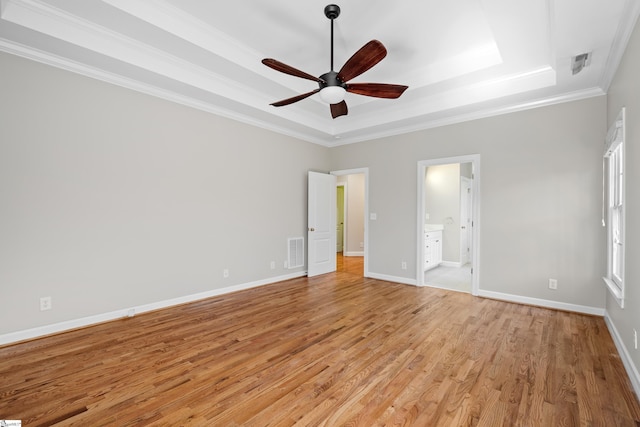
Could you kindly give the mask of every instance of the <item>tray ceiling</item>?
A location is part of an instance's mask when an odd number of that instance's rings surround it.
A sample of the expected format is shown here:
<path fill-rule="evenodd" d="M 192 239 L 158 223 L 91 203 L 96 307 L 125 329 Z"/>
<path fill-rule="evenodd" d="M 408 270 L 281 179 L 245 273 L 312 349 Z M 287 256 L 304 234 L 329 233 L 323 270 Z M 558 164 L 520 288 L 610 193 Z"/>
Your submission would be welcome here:
<path fill-rule="evenodd" d="M 271 57 L 318 77 L 330 70 L 330 22 L 322 13 L 328 1 L 246 0 L 215 2 L 200 0 L 0 0 L 0 50 L 15 54 L 322 145 L 335 146 L 549 104 L 600 95 L 607 91 L 640 10 L 636 0 L 530 0 L 524 1 L 502 0 L 409 0 L 398 2 L 355 0 L 340 4 L 342 12 L 335 22 L 335 69 L 371 39 L 380 40 L 388 50 L 387 58 L 351 82 L 377 82 L 409 85 L 409 89 L 396 101 L 347 94 L 348 115 L 332 120 L 328 106 L 315 95 L 286 107 L 271 107 L 270 103 L 318 88 L 316 83 L 280 73 L 261 64 L 261 58 Z M 575 76 L 571 70 L 571 57 L 590 51 L 591 63 Z"/>

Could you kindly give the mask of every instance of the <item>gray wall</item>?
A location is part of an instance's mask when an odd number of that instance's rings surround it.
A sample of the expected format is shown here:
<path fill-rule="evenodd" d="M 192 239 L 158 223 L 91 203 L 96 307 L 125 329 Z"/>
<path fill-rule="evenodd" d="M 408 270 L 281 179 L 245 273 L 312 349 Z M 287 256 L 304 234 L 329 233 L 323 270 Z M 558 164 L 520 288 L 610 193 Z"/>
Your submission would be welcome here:
<path fill-rule="evenodd" d="M 377 221 L 369 221 L 369 269 L 371 273 L 415 280 L 417 237 L 417 161 L 475 154 L 481 154 L 480 211 L 480 290 L 548 300 L 603 309 L 605 298 L 601 277 L 605 268 L 604 255 L 605 234 L 600 225 L 601 211 L 601 152 L 606 130 L 606 96 L 541 108 L 361 143 L 336 147 L 331 152 L 333 170 L 368 167 L 370 175 L 369 207 L 371 213 L 377 213 Z M 558 291 L 548 290 L 548 278 L 558 279 Z M 407 270 L 400 269 L 402 259 L 410 263 Z"/>
<path fill-rule="evenodd" d="M 615 300 L 607 293 L 606 311 L 609 317 L 628 351 L 637 372 L 640 372 L 640 351 L 634 350 L 633 329 L 640 333 L 640 265 L 638 261 L 640 257 L 640 193 L 638 185 L 640 184 L 640 118 L 640 45 L 640 25 L 636 25 L 620 65 L 608 93 L 607 124 L 612 124 L 621 108 L 626 106 L 626 138 L 625 142 L 626 158 L 626 208 L 625 215 L 626 225 L 625 240 L 626 244 L 625 255 L 625 309 L 620 309 Z"/>
<path fill-rule="evenodd" d="M 195 110 L 9 55 L 0 53 L 0 302 L 0 334 L 71 320 L 292 273 L 283 267 L 287 254 L 287 237 L 306 236 L 306 170 L 330 170 L 328 149 Z M 39 312 L 39 297 L 52 296 L 54 310 Z M 223 280 L 222 271 L 229 268 L 230 276 Z M 270 261 L 275 261 L 276 269 L 270 270 Z"/>
<path fill-rule="evenodd" d="M 425 176 L 425 219 L 428 212 L 429 219 L 425 220 L 425 224 L 438 224 L 443 225 L 442 254 L 443 262 L 460 262 L 460 163 L 453 164 L 427 166 Z"/>
<path fill-rule="evenodd" d="M 369 203 L 378 220 L 369 222 L 369 270 L 374 273 L 415 280 L 417 239 L 417 161 L 480 153 L 481 157 L 480 287 L 485 290 L 592 307 L 604 307 L 604 232 L 600 226 L 601 154 L 606 127 L 606 97 L 600 97 L 330 149 L 317 146 L 5 54 L 0 54 L 0 297 L 3 303 L 0 319 L 1 334 L 289 274 L 282 266 L 286 255 L 286 237 L 306 235 L 306 171 L 369 168 Z M 53 310 L 40 313 L 37 302 L 41 296 L 53 296 Z M 558 278 L 558 291 L 547 290 L 548 278 Z M 229 279 L 222 279 L 223 268 L 231 270 Z M 402 259 L 408 262 L 408 270 L 401 270 Z M 275 261 L 277 270 L 270 270 L 269 261 Z"/>

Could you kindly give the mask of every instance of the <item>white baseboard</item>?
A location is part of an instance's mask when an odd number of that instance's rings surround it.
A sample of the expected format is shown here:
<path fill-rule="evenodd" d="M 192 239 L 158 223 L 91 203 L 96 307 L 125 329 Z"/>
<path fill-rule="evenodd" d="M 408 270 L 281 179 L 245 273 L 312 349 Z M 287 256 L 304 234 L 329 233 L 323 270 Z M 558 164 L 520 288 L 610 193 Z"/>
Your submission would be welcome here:
<path fill-rule="evenodd" d="M 66 321 L 25 330 L 0 335 L 0 345 L 5 345 L 80 328 L 108 321 L 124 318 L 128 316 L 178 305 L 238 291 L 252 288 L 300 277 L 306 276 L 306 271 L 301 271 L 290 274 L 232 286 L 212 290 L 204 292 L 138 306 L 125 308 L 106 313 Z"/>
<path fill-rule="evenodd" d="M 393 282 L 410 285 L 417 286 L 417 280 L 415 279 L 388 275 L 369 272 L 366 276 L 367 277 L 386 281 Z"/>
<path fill-rule="evenodd" d="M 586 314 L 601 316 L 604 316 L 605 312 L 604 308 L 585 306 L 555 301 L 515 295 L 496 292 L 483 290 L 478 290 L 478 296 L 483 297 L 517 303 L 543 307 Z"/>
<path fill-rule="evenodd" d="M 640 396 L 640 374 L 631 357 L 622 339 L 613 322 L 609 316 L 608 312 L 605 311 L 604 319 L 617 349 L 635 392 L 636 396 Z"/>
<path fill-rule="evenodd" d="M 455 289 L 433 283 L 424 283 L 423 287 L 438 289 L 455 292 L 465 293 L 469 294 L 472 292 L 458 289 Z"/>
<path fill-rule="evenodd" d="M 350 251 L 346 252 L 343 252 L 343 256 L 364 256 L 364 252 L 362 251 Z"/>
<path fill-rule="evenodd" d="M 447 261 L 443 261 L 439 264 L 445 267 L 461 268 L 462 266 L 463 265 L 459 262 Z"/>

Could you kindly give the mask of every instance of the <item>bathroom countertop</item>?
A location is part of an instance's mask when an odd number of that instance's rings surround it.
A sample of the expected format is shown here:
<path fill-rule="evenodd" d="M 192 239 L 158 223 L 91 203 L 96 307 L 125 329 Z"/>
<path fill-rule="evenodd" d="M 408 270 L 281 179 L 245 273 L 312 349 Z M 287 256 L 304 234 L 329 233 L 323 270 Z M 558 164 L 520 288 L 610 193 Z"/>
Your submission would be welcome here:
<path fill-rule="evenodd" d="M 425 224 L 424 226 L 424 230 L 425 232 L 440 231 L 444 229 L 444 226 L 441 224 Z"/>

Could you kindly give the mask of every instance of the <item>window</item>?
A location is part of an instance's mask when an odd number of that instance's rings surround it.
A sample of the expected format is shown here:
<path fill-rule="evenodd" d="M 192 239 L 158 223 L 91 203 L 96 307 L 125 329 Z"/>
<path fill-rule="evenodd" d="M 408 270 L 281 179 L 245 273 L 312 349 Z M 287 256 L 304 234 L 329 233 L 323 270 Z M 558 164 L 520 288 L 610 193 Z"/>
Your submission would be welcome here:
<path fill-rule="evenodd" d="M 608 288 L 620 306 L 624 308 L 624 232 L 625 228 L 624 201 L 625 196 L 624 161 L 624 140 L 625 136 L 624 109 L 622 109 L 615 122 L 609 130 L 607 135 L 606 148 L 604 156 L 604 173 L 603 179 L 604 185 L 603 202 L 606 207 L 605 217 L 603 221 L 607 228 L 607 274 L 604 280 Z"/>

